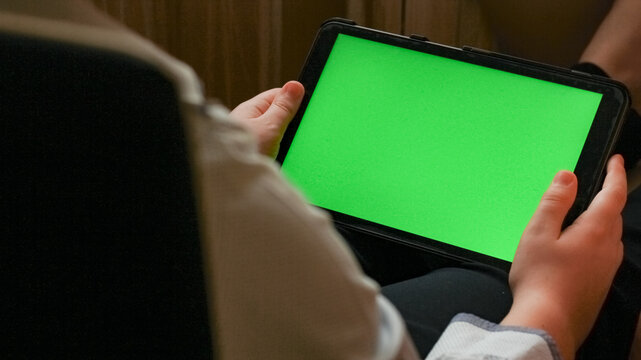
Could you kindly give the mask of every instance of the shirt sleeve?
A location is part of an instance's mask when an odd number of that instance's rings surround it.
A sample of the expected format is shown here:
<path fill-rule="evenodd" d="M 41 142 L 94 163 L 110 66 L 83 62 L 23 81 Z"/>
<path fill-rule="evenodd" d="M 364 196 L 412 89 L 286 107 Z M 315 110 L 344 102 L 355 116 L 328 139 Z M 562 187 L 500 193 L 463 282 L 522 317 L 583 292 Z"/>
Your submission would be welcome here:
<path fill-rule="evenodd" d="M 211 106 L 205 111 L 192 110 L 188 120 L 188 131 L 192 143 L 194 168 L 201 216 L 203 246 L 210 305 L 218 355 L 224 359 L 418 359 L 400 316 L 380 294 L 378 285 L 363 273 L 326 213 L 307 204 L 303 197 L 284 180 L 273 161 L 259 154 L 250 135 L 227 117 L 226 110 L 219 106 Z"/>
<path fill-rule="evenodd" d="M 519 327 L 497 325 L 470 314 L 460 314 L 454 317 L 428 356 L 427 360 L 546 360 L 562 360 L 555 342 L 547 333 L 541 330 Z"/>

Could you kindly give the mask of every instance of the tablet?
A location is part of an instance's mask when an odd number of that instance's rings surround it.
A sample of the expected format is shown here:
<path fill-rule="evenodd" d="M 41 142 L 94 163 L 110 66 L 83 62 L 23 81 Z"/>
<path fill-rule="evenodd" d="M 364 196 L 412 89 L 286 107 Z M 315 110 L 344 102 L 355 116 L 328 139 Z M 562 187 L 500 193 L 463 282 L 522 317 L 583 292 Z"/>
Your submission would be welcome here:
<path fill-rule="evenodd" d="M 623 85 L 607 79 L 471 48 L 459 49 L 433 43 L 419 37 L 405 37 L 361 27 L 349 22 L 333 20 L 325 23 L 319 31 L 299 79 L 307 89 L 302 105 L 286 132 L 277 158 L 286 177 L 301 190 L 312 204 L 328 210 L 337 222 L 355 229 L 464 261 L 476 261 L 505 268 L 510 266 L 522 233 L 554 175 L 561 169 L 573 170 L 580 181 L 577 199 L 566 221 L 570 222 L 584 210 L 600 188 L 606 164 L 629 104 L 629 97 Z"/>

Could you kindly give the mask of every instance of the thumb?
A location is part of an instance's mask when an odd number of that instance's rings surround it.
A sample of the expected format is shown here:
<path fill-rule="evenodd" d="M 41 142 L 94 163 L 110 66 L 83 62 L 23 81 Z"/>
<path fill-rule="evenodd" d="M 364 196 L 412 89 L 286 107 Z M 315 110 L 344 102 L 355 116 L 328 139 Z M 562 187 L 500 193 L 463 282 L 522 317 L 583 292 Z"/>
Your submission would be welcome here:
<path fill-rule="evenodd" d="M 293 117 L 301 103 L 304 93 L 304 89 L 302 84 L 296 81 L 290 81 L 285 84 L 275 96 L 270 106 L 264 114 L 263 116 L 270 120 L 269 122 L 278 126 L 283 130 Z"/>
<path fill-rule="evenodd" d="M 577 189 L 577 180 L 575 175 L 569 171 L 564 170 L 557 173 L 548 189 L 546 190 L 536 211 L 527 227 L 526 232 L 535 232 L 539 235 L 546 235 L 557 239 L 560 235 L 563 222 L 576 197 Z"/>

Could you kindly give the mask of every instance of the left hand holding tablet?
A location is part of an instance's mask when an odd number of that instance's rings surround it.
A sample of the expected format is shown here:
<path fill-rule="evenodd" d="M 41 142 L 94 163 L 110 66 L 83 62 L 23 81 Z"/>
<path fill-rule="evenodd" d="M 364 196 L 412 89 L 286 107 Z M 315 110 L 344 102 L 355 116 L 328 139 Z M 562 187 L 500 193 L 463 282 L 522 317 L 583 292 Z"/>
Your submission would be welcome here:
<path fill-rule="evenodd" d="M 229 115 L 234 118 L 246 127 L 255 137 L 258 143 L 259 150 L 262 154 L 273 157 L 277 154 L 280 142 L 287 126 L 298 109 L 304 94 L 304 88 L 298 81 L 290 81 L 281 88 L 275 88 L 264 92 L 238 105 Z"/>

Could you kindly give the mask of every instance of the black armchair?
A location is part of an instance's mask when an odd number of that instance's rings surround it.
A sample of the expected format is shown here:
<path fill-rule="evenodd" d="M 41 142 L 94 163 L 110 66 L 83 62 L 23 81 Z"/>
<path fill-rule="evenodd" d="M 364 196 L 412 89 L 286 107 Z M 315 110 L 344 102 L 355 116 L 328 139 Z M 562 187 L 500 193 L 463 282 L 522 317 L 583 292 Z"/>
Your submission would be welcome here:
<path fill-rule="evenodd" d="M 151 64 L 125 53 L 4 29 L 0 34 L 0 157 L 1 166 L 0 201 L 1 206 L 0 265 L 2 277 L 2 358 L 170 358 L 209 359 L 213 356 L 199 236 L 198 219 L 189 159 L 176 85 Z"/>

